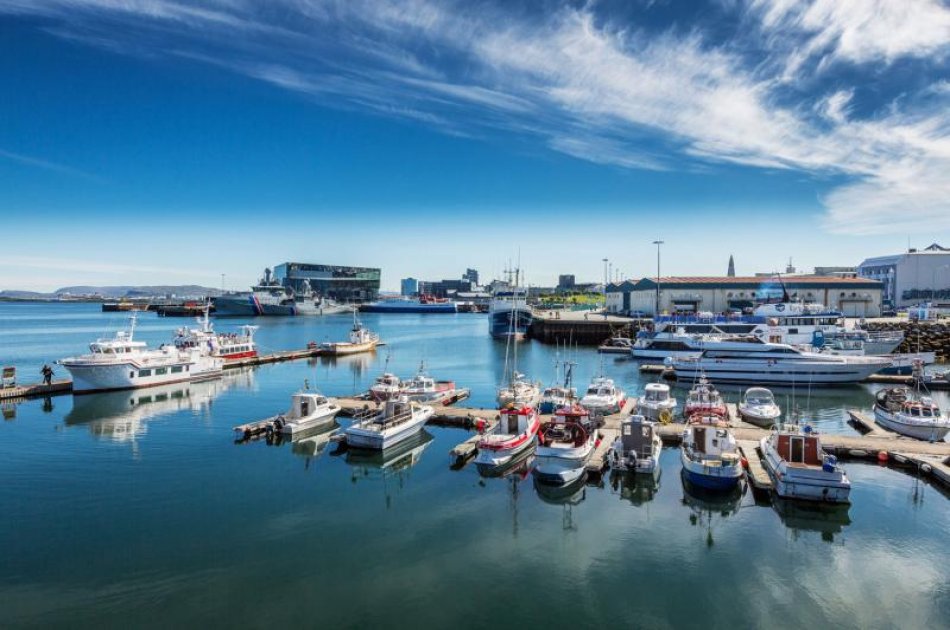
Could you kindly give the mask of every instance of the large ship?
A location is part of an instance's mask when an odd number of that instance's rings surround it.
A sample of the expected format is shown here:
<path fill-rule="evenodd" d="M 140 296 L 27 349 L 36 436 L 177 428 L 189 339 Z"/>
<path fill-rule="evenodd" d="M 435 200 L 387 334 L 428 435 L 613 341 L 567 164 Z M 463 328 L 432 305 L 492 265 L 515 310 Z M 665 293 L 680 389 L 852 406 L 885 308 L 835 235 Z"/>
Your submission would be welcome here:
<path fill-rule="evenodd" d="M 361 305 L 360 311 L 365 312 L 388 313 L 456 313 L 458 309 L 455 302 L 427 295 L 421 295 L 417 298 L 397 298 L 385 299 Z"/>
<path fill-rule="evenodd" d="M 518 286 L 520 270 L 515 269 L 514 274 L 514 282 L 500 283 L 493 291 L 489 307 L 489 328 L 491 336 L 497 338 L 505 338 L 512 337 L 517 340 L 524 339 L 533 319 L 531 308 L 527 304 L 527 289 Z"/>
<path fill-rule="evenodd" d="M 211 355 L 206 347 L 193 347 L 181 349 L 172 344 L 163 344 L 159 349 L 149 349 L 145 342 L 133 340 L 136 318 L 134 312 L 130 319 L 129 331 L 119 331 L 113 339 L 101 339 L 89 344 L 90 353 L 84 355 L 63 359 L 58 362 L 71 373 L 74 393 L 130 389 L 220 377 L 225 359 Z"/>
<path fill-rule="evenodd" d="M 267 268 L 257 285 L 252 286 L 250 292 L 227 293 L 214 299 L 215 316 L 286 316 L 327 315 L 352 311 L 352 306 L 340 304 L 315 293 L 310 289 L 309 282 L 304 281 L 302 289 L 299 293 L 281 284 L 273 277 L 271 269 Z"/>

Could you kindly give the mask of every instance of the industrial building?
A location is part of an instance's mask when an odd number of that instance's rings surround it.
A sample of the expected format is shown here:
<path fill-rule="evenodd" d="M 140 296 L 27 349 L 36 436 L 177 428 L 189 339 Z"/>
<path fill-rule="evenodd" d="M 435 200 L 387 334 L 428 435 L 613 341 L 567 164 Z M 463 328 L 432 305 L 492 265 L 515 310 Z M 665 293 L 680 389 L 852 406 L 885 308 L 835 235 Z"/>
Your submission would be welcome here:
<path fill-rule="evenodd" d="M 819 303 L 853 317 L 872 317 L 880 315 L 882 302 L 882 284 L 870 279 L 814 276 L 789 276 L 781 279 L 756 277 L 674 277 L 652 278 L 609 284 L 607 290 L 607 310 L 613 313 L 655 315 L 657 301 L 661 313 L 686 312 L 721 312 L 751 308 L 760 303 L 783 299 L 783 289 L 790 299 L 811 303 Z"/>
<path fill-rule="evenodd" d="M 857 272 L 860 277 L 882 282 L 884 303 L 894 308 L 917 305 L 925 302 L 950 303 L 950 248 L 945 248 L 935 243 L 922 250 L 910 249 L 905 253 L 866 259 L 858 267 Z"/>
<path fill-rule="evenodd" d="M 371 268 L 291 262 L 287 262 L 276 266 L 274 270 L 274 276 L 277 282 L 298 292 L 304 291 L 304 281 L 308 282 L 312 291 L 342 302 L 355 302 L 376 300 L 379 294 L 381 270 L 377 268 Z"/>

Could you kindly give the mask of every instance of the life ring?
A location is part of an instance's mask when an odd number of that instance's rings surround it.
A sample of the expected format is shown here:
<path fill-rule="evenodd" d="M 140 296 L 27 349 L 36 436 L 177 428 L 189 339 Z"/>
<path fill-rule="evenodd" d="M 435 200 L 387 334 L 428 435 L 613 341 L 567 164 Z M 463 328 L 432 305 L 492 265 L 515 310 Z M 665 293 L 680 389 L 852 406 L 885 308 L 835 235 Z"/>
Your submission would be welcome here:
<path fill-rule="evenodd" d="M 663 425 L 669 424 L 672 420 L 672 414 L 669 409 L 663 409 L 659 414 L 659 420 Z"/>

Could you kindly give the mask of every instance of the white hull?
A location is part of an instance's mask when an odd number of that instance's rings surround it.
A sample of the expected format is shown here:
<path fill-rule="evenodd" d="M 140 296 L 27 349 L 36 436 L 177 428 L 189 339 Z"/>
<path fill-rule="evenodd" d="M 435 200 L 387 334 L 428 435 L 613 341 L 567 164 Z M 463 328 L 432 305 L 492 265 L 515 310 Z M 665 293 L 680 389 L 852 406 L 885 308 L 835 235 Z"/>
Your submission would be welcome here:
<path fill-rule="evenodd" d="M 594 449 L 595 440 L 592 438 L 579 447 L 538 446 L 536 450 L 535 473 L 540 481 L 550 483 L 567 484 L 579 478 L 584 474 L 586 466 Z"/>
<path fill-rule="evenodd" d="M 906 422 L 892 413 L 886 411 L 876 406 L 874 412 L 877 423 L 890 430 L 905 436 L 924 441 L 942 441 L 950 431 L 950 423 L 945 421 L 928 424 Z"/>
<path fill-rule="evenodd" d="M 518 455 L 526 451 L 534 446 L 536 441 L 534 435 L 517 446 L 511 448 L 501 449 L 479 449 L 475 459 L 475 464 L 490 467 L 496 467 L 503 466 L 509 463 Z"/>
<path fill-rule="evenodd" d="M 409 419 L 394 426 L 380 430 L 376 428 L 376 423 L 370 420 L 355 424 L 344 431 L 347 446 L 377 450 L 382 450 L 395 445 L 413 436 L 421 431 L 427 420 L 433 415 L 434 411 L 427 407 L 416 413 Z"/>
<path fill-rule="evenodd" d="M 765 467 L 772 481 L 776 494 L 782 498 L 834 503 L 845 503 L 849 501 L 850 489 L 850 482 L 840 474 L 826 473 L 822 469 L 806 468 L 789 468 L 776 452 L 769 447 L 767 438 L 761 438 L 760 449 L 764 456 Z"/>
<path fill-rule="evenodd" d="M 341 356 L 366 352 L 374 350 L 378 344 L 378 341 L 369 342 L 356 344 L 347 342 L 328 343 L 321 348 L 327 354 Z"/>
<path fill-rule="evenodd" d="M 330 409 L 319 412 L 307 417 L 298 420 L 288 421 L 281 429 L 281 434 L 293 436 L 316 428 L 328 426 L 334 423 L 335 418 L 341 407 L 335 406 Z"/>
<path fill-rule="evenodd" d="M 633 472 L 639 474 L 652 474 L 656 472 L 662 448 L 661 442 L 657 441 L 652 445 L 652 454 L 648 457 L 635 457 L 630 456 L 623 458 L 619 452 L 616 444 L 611 447 L 610 455 L 611 461 L 611 469 L 628 472 Z"/>
<path fill-rule="evenodd" d="M 663 350 L 643 348 L 634 348 L 629 352 L 634 359 L 658 359 L 662 360 L 669 357 L 678 358 L 699 357 L 702 350 L 691 351 L 677 350 Z"/>
<path fill-rule="evenodd" d="M 771 428 L 778 420 L 781 415 L 780 409 L 773 407 L 746 406 L 740 403 L 738 407 L 738 410 L 742 419 L 750 423 L 767 428 Z"/>
<path fill-rule="evenodd" d="M 691 381 L 704 374 L 709 380 L 718 382 L 797 385 L 825 385 L 852 384 L 860 382 L 887 365 L 885 360 L 861 362 L 821 362 L 786 360 L 776 361 L 757 360 L 700 359 L 695 361 L 674 362 L 674 368 L 677 379 Z"/>
<path fill-rule="evenodd" d="M 73 383 L 73 393 L 79 393 L 140 388 L 181 382 L 201 380 L 220 377 L 222 373 L 223 360 L 209 357 L 202 357 L 192 361 L 172 361 L 139 365 L 132 362 L 103 364 L 99 363 L 67 363 L 63 366 L 70 372 Z"/>

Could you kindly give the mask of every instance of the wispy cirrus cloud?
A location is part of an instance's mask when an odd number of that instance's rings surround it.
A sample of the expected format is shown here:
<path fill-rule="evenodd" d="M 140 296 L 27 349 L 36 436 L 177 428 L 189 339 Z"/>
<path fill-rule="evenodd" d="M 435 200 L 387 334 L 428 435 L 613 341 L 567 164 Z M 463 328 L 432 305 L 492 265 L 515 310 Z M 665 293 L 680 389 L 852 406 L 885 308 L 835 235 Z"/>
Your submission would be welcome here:
<path fill-rule="evenodd" d="M 950 118 L 944 77 L 950 32 L 950 9 L 936 0 L 900 4 L 879 0 L 750 1 L 732 4 L 722 17 L 745 25 L 723 40 L 699 25 L 688 29 L 664 28 L 612 15 L 597 4 L 531 12 L 508 4 L 378 0 L 214 0 L 188 4 L 166 0 L 53 0 L 41 3 L 7 0 L 0 10 L 46 17 L 56 33 L 135 54 L 176 55 L 211 63 L 337 107 L 363 109 L 416 121 L 458 135 L 513 133 L 540 140 L 542 146 L 589 161 L 623 168 L 672 170 L 720 164 L 800 171 L 836 184 L 820 198 L 826 207 L 825 228 L 836 232 L 875 233 L 908 228 L 949 229 Z M 865 82 L 879 82 L 891 63 L 908 58 L 932 62 L 934 76 L 926 96 L 898 91 L 886 95 L 887 105 L 856 116 L 857 89 Z M 827 86 L 820 80 L 835 66 L 851 67 L 849 79 Z"/>
<path fill-rule="evenodd" d="M 23 165 L 42 169 L 79 177 L 95 179 L 96 177 L 79 169 L 47 160 L 31 156 L 0 149 L 0 158 L 8 160 Z"/>

